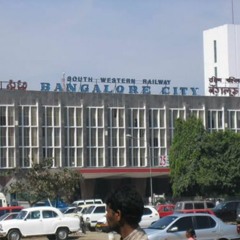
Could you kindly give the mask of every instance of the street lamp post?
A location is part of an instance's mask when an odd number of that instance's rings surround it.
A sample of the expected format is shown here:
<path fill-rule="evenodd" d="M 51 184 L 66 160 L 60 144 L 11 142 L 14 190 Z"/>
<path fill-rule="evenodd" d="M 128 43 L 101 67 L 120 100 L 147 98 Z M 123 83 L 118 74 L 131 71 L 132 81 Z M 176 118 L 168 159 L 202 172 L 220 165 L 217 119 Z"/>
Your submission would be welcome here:
<path fill-rule="evenodd" d="M 153 189 L 152 174 L 152 160 L 150 148 L 150 145 L 145 139 L 134 137 L 130 134 L 127 134 L 126 137 L 133 139 L 139 140 L 143 140 L 147 145 L 147 158 L 149 166 L 149 172 L 150 192 L 151 202 L 153 205 Z"/>

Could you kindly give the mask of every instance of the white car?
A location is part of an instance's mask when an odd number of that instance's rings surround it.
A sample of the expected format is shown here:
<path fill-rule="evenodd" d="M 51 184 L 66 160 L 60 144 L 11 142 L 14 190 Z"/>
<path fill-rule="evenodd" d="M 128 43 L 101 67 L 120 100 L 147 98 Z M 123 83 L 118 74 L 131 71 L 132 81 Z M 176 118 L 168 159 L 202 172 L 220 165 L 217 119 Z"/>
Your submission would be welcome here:
<path fill-rule="evenodd" d="M 45 207 L 38 207 L 26 208 L 22 210 L 15 219 L 10 220 L 6 221 L 2 221 L 0 224 L 0 236 L 8 239 L 9 240 L 19 240 L 23 237 L 40 236 L 46 236 L 50 239 L 65 240 L 70 233 L 74 233 L 80 231 L 80 222 L 79 218 L 75 217 L 69 217 L 64 215 L 59 209 L 52 207 L 47 206 Z"/>
<path fill-rule="evenodd" d="M 93 204 L 95 205 L 90 205 L 90 206 L 83 215 L 83 219 L 85 226 L 91 230 L 92 229 L 94 229 L 96 224 L 99 219 L 103 218 L 106 214 L 106 204 Z"/>
<path fill-rule="evenodd" d="M 90 204 L 103 204 L 103 201 L 100 199 L 87 199 L 83 200 L 77 200 L 72 203 L 72 205 L 77 206 L 85 205 Z"/>
<path fill-rule="evenodd" d="M 64 214 L 70 216 L 74 216 L 78 215 L 80 218 L 85 212 L 86 214 L 87 209 L 92 205 L 88 204 L 86 205 L 81 205 L 77 207 L 70 207 L 66 209 L 63 213 Z"/>
<path fill-rule="evenodd" d="M 152 206 L 147 206 L 149 205 L 145 206 L 144 205 L 144 210 L 141 221 L 140 220 L 140 224 L 139 222 L 140 227 L 145 228 L 157 221 L 159 220 L 159 214 L 157 210 Z M 107 221 L 105 215 L 103 218 L 99 219 L 96 225 L 95 226 L 95 230 L 98 231 L 107 232 L 109 231 Z"/>
<path fill-rule="evenodd" d="M 142 217 L 140 224 L 139 222 L 140 227 L 145 228 L 152 224 L 153 223 L 159 220 L 159 214 L 157 210 L 152 206 L 147 206 L 149 205 L 145 206 L 144 207 L 144 211 Z"/>
<path fill-rule="evenodd" d="M 239 228 L 236 224 L 229 224 L 225 223 L 221 220 L 215 216 L 210 214 L 204 213 L 188 213 L 184 214 L 180 213 L 174 214 L 161 218 L 156 222 L 151 225 L 147 228 L 144 229 L 147 234 L 149 240 L 166 240 L 164 239 L 179 240 L 186 239 L 185 233 L 188 229 L 192 228 L 195 230 L 197 239 L 200 240 L 208 240 L 206 239 L 217 240 L 223 239 L 225 240 L 236 239 L 240 239 Z"/>

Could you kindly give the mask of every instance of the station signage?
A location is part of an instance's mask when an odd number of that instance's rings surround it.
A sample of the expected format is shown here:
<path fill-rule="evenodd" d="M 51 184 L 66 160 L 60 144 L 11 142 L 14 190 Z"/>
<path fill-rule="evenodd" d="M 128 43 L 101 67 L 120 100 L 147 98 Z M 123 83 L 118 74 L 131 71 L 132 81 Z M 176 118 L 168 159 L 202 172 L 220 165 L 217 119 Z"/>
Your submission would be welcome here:
<path fill-rule="evenodd" d="M 177 87 L 171 85 L 171 80 L 165 79 L 143 79 L 139 80 L 131 78 L 121 78 L 101 77 L 98 79 L 91 77 L 69 76 L 65 78 L 65 74 L 60 82 L 54 84 L 49 82 L 40 82 L 40 91 L 44 92 L 48 92 L 55 91 L 53 92 L 92 93 L 98 93 L 121 94 L 149 94 L 172 95 L 188 95 L 197 96 L 199 88 L 195 87 Z M 8 81 L 0 81 L 0 89 L 17 90 L 27 90 L 28 85 L 27 82 L 19 80 L 18 81 L 10 80 Z"/>
<path fill-rule="evenodd" d="M 41 82 L 41 91 L 48 91 L 65 92 L 96 93 L 106 93 L 129 94 L 150 94 L 173 95 L 190 95 L 197 96 L 199 88 L 195 87 L 187 88 L 189 87 L 171 87 L 171 80 L 155 79 L 146 79 L 138 80 L 131 78 L 118 78 L 102 77 L 98 79 L 95 79 L 92 77 L 68 76 L 67 78 L 64 77 L 60 83 L 56 83 L 53 87 L 51 83 L 45 82 Z"/>
<path fill-rule="evenodd" d="M 224 96 L 234 96 L 238 95 L 239 91 L 239 89 L 240 79 L 233 77 L 225 78 L 219 78 L 214 76 L 210 78 L 209 79 L 209 93 L 215 96 L 219 96 L 217 95 Z"/>

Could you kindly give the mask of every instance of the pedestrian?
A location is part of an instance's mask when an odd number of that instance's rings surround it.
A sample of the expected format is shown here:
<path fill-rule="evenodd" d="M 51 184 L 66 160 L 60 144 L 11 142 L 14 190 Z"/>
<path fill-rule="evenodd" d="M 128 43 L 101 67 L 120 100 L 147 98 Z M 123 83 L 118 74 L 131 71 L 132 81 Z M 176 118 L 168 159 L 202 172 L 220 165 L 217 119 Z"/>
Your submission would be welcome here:
<path fill-rule="evenodd" d="M 216 207 L 220 202 L 220 199 L 217 199 L 216 203 L 215 204 Z"/>
<path fill-rule="evenodd" d="M 189 240 L 196 240 L 196 234 L 194 229 L 192 228 L 191 228 L 187 230 L 186 233 L 186 238 Z"/>
<path fill-rule="evenodd" d="M 82 214 L 80 217 L 80 226 L 83 234 L 86 234 L 86 227 Z"/>
<path fill-rule="evenodd" d="M 114 231 L 121 235 L 121 240 L 148 240 L 147 236 L 143 229 L 140 228 L 139 223 L 143 214 L 144 204 L 143 200 L 141 196 L 133 187 L 129 186 L 122 186 L 114 191 L 106 200 L 107 207 L 107 211 L 106 216 L 109 227 L 111 231 Z"/>

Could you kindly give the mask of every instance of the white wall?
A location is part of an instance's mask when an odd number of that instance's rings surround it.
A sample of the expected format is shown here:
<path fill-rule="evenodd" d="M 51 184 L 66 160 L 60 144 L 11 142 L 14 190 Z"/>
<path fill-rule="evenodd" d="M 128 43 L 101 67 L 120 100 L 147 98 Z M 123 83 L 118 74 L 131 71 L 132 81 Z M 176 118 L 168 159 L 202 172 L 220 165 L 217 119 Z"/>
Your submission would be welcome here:
<path fill-rule="evenodd" d="M 204 60 L 204 81 L 205 95 L 210 95 L 208 87 L 209 87 L 209 80 L 214 74 L 214 67 L 217 67 L 218 71 L 218 77 L 223 79 L 231 77 L 240 78 L 240 25 L 227 24 L 225 25 L 203 31 L 203 36 Z M 217 63 L 214 62 L 214 39 L 217 43 Z M 218 84 L 218 86 L 229 86 L 229 84 L 224 81 L 224 82 Z M 239 86 L 235 84 L 230 86 Z"/>

